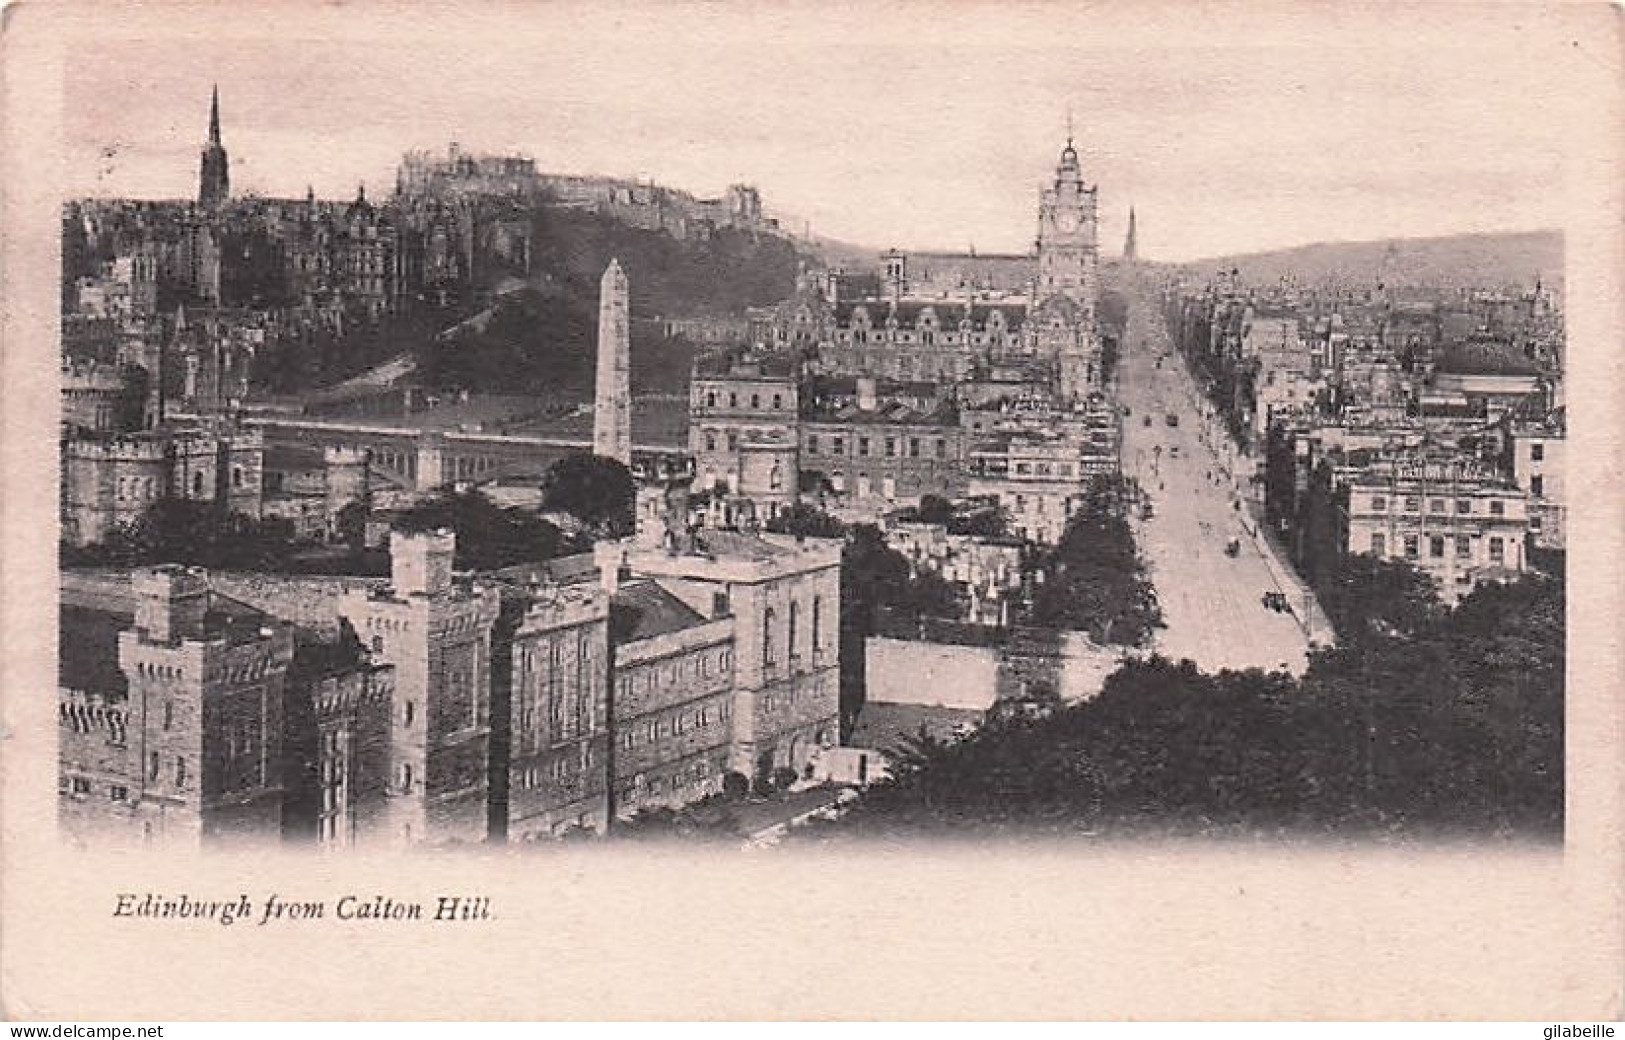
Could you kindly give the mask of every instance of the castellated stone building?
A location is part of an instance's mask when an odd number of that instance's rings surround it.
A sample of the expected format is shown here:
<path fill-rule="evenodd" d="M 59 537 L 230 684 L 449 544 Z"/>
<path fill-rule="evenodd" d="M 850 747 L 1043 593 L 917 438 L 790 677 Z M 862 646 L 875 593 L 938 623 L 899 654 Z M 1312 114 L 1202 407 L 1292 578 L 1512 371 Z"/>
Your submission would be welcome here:
<path fill-rule="evenodd" d="M 262 513 L 262 484 L 263 438 L 257 431 L 159 430 L 127 434 L 71 434 L 62 441 L 61 519 L 63 540 L 78 546 L 103 541 L 119 526 L 134 522 L 159 498 L 170 497 L 214 503 L 224 510 L 258 518 Z"/>
<path fill-rule="evenodd" d="M 205 573 L 172 565 L 137 572 L 121 593 L 63 587 L 61 639 L 73 649 L 61 657 L 59 680 L 61 823 L 66 834 L 132 844 L 196 845 L 281 834 L 283 798 L 284 684 L 294 652 L 292 626 L 211 591 Z"/>
<path fill-rule="evenodd" d="M 454 535 L 445 531 L 394 533 L 389 579 L 214 573 L 172 566 L 118 574 L 70 571 L 63 573 L 59 792 L 64 832 L 86 842 L 214 844 L 235 837 L 337 848 L 534 840 L 577 830 L 597 831 L 648 808 L 681 806 L 719 792 L 729 771 L 755 778 L 784 768 L 812 776 L 819 752 L 838 743 L 839 542 L 707 532 L 655 548 L 604 542 L 593 557 L 566 558 L 477 576 L 453 573 Z"/>
<path fill-rule="evenodd" d="M 394 532 L 391 539 L 391 582 L 383 589 L 346 591 L 337 607 L 374 658 L 393 667 L 391 767 L 383 828 L 391 843 L 484 841 L 487 833 L 487 800 L 491 711 L 491 633 L 501 605 L 495 588 L 453 576 L 454 537 L 448 530 L 419 533 Z"/>

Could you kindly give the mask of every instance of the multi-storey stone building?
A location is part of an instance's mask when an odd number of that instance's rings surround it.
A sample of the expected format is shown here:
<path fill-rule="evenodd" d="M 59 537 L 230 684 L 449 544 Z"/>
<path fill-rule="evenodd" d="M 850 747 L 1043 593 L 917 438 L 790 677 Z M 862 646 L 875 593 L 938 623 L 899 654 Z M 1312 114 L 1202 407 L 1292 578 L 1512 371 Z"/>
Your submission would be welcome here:
<path fill-rule="evenodd" d="M 122 595 L 75 595 L 66 589 L 61 605 L 62 638 L 73 650 L 62 655 L 59 682 L 61 823 L 69 836 L 135 843 L 195 845 L 279 835 L 282 824 L 284 683 L 294 649 L 291 626 L 210 591 L 204 574 L 187 568 L 168 566 L 138 571 Z"/>
<path fill-rule="evenodd" d="M 613 711 L 614 812 L 623 817 L 654 806 L 680 806 L 721 791 L 723 778 L 730 767 L 736 670 L 734 651 L 737 624 L 726 603 L 714 601 L 705 613 L 673 594 L 657 580 L 635 577 L 623 582 L 611 577 L 615 684 Z M 612 561 L 606 565 L 605 576 L 618 576 L 619 563 Z"/>
<path fill-rule="evenodd" d="M 1346 477 L 1348 495 L 1346 543 L 1350 552 L 1406 561 L 1436 579 L 1441 598 L 1452 604 L 1483 581 L 1504 579 L 1526 569 L 1525 545 L 1530 528 L 1527 495 L 1490 469 L 1456 457 L 1432 461 L 1419 458 L 1384 462 Z"/>
<path fill-rule="evenodd" d="M 950 402 L 907 393 L 907 387 L 889 387 L 893 392 L 882 396 L 878 382 L 868 376 L 856 379 L 856 393 L 849 398 L 839 393 L 821 394 L 801 424 L 803 470 L 817 473 L 843 504 L 860 509 L 891 508 L 894 504 L 916 502 L 924 495 L 954 496 L 965 492 L 963 443 L 957 413 Z"/>
<path fill-rule="evenodd" d="M 501 606 L 495 587 L 454 577 L 451 566 L 456 542 L 449 530 L 421 533 L 396 532 L 391 539 L 391 581 L 388 588 L 370 591 L 347 591 L 338 608 L 376 659 L 395 668 L 387 833 L 391 841 L 400 844 L 483 841 L 488 834 L 487 805 L 491 708 L 491 634 Z"/>
<path fill-rule="evenodd" d="M 706 531 L 694 543 L 675 552 L 632 554 L 628 560 L 632 573 L 650 577 L 701 613 L 716 617 L 725 609 L 734 619 L 734 675 L 729 769 L 752 776 L 784 767 L 803 774 L 818 752 L 839 742 L 839 662 L 840 544 L 832 541 Z"/>
<path fill-rule="evenodd" d="M 785 359 L 746 353 L 696 359 L 690 393 L 689 445 L 695 459 L 696 489 L 714 489 L 725 484 L 729 494 L 741 499 L 741 507 L 765 517 L 771 513 L 773 503 L 793 502 L 797 488 L 796 431 L 801 391 L 792 365 Z"/>
<path fill-rule="evenodd" d="M 609 812 L 606 770 L 610 759 L 608 693 L 611 663 L 608 640 L 609 594 L 595 583 L 564 586 L 552 583 L 528 593 L 511 643 L 507 710 L 509 738 L 501 823 L 510 842 L 554 835 L 572 827 L 602 830 Z"/>
<path fill-rule="evenodd" d="M 209 574 L 179 567 L 137 573 L 133 581 L 71 573 L 64 577 L 61 788 L 63 824 L 71 834 L 151 841 L 239 835 L 335 848 L 533 839 L 573 829 L 602 830 L 610 820 L 656 806 L 679 806 L 719 792 L 729 770 L 755 777 L 790 768 L 801 776 L 838 737 L 839 543 L 708 532 L 695 542 L 646 551 L 608 543 L 581 568 L 562 561 L 499 572 L 489 582 L 451 573 L 454 539 L 448 532 L 394 535 L 390 579 Z"/>
<path fill-rule="evenodd" d="M 1546 548 L 1562 549 L 1566 546 L 1567 497 L 1564 476 L 1565 466 L 1566 410 L 1557 409 L 1539 420 L 1514 421 L 1505 443 L 1505 466 L 1516 486 L 1529 496 L 1530 526 L 1536 544 Z"/>
<path fill-rule="evenodd" d="M 288 681 L 286 738 L 287 792 L 284 802 L 282 838 L 290 843 L 311 843 L 334 849 L 385 844 L 389 841 L 387 807 L 389 798 L 394 670 L 388 665 L 374 664 L 365 653 L 355 654 L 341 641 L 321 644 L 297 643 Z"/>
<path fill-rule="evenodd" d="M 70 435 L 62 441 L 61 514 L 63 540 L 75 546 L 102 542 L 121 526 L 137 521 L 159 498 L 170 497 L 212 503 L 224 511 L 258 518 L 261 514 L 263 439 L 257 431 L 170 430 L 108 436 Z"/>

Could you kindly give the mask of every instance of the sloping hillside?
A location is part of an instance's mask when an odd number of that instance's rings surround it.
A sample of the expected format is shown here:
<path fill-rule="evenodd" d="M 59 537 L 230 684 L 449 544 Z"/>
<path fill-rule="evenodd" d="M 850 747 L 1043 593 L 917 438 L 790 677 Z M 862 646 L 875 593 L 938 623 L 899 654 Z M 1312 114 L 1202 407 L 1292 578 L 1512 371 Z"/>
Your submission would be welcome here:
<path fill-rule="evenodd" d="M 1562 289 L 1564 248 L 1562 232 L 1547 230 L 1522 233 L 1484 234 L 1361 242 L 1318 243 L 1290 249 L 1215 258 L 1179 265 L 1175 268 L 1198 277 L 1236 270 L 1244 283 L 1265 285 L 1287 278 L 1303 283 L 1339 282 L 1369 284 L 1381 281 L 1394 286 L 1491 287 L 1532 286 L 1538 276 L 1547 287 Z"/>
<path fill-rule="evenodd" d="M 504 295 L 483 318 L 418 348 L 419 373 L 428 385 L 481 391 L 520 390 L 558 394 L 568 398 L 590 395 L 595 363 L 599 282 L 610 258 L 617 258 L 627 275 L 631 294 L 633 390 L 637 391 L 684 392 L 692 353 L 686 344 L 664 339 L 655 318 L 743 312 L 746 307 L 773 304 L 793 293 L 799 256 L 786 239 L 724 230 L 708 241 L 679 241 L 662 232 L 637 230 L 596 214 L 542 208 L 536 212 L 530 284 L 524 289 Z"/>

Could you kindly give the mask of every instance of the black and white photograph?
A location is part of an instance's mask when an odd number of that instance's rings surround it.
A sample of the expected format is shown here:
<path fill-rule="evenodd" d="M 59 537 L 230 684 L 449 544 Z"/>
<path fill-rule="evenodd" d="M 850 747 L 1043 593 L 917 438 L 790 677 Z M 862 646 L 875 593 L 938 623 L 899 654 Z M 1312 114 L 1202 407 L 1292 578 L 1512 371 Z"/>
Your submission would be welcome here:
<path fill-rule="evenodd" d="M 1408 862 L 1442 848 L 1560 863 L 1575 848 L 1574 577 L 1616 540 L 1618 481 L 1568 442 L 1619 401 L 1574 366 L 1620 350 L 1577 314 L 1618 278 L 1617 167 L 1606 213 L 1577 231 L 1588 166 L 1573 152 L 1589 99 L 1564 84 L 1619 81 L 1618 25 L 1605 5 L 1087 6 L 566 4 L 295 7 L 284 30 L 161 5 L 55 27 L 60 74 L 52 202 L 51 337 L 29 345 L 57 484 L 5 488 L 40 503 L 32 552 L 55 576 L 28 595 L 55 626 L 55 731 L 19 731 L 53 767 L 5 781 L 55 805 L 31 821 L 64 856 L 109 865 L 268 856 L 339 872 L 351 858 L 461 872 L 464 897 L 276 893 L 130 883 L 99 914 L 172 930 L 188 917 L 242 924 L 500 916 L 478 879 L 488 863 L 548 878 L 565 862 L 736 860 L 768 873 L 836 858 L 1177 848 L 1262 855 L 1334 847 Z M 787 957 L 871 942 L 854 911 L 824 935 L 780 934 Z M 1589 734 L 1617 741 L 1617 671 L 1602 667 Z M 1617 666 L 1605 601 L 1589 611 Z"/>

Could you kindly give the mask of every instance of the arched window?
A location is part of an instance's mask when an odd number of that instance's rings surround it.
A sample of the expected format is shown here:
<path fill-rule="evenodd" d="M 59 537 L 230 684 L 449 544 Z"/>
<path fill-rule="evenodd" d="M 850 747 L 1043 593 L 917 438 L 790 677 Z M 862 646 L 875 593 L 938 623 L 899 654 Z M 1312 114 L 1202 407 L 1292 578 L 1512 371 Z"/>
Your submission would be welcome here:
<path fill-rule="evenodd" d="M 234 467 L 232 473 L 233 488 L 241 488 L 243 485 L 243 475 L 241 467 Z"/>
<path fill-rule="evenodd" d="M 773 395 L 772 404 L 773 409 L 777 410 L 782 408 L 782 395 L 777 393 Z"/>
<path fill-rule="evenodd" d="M 200 471 L 193 474 L 192 489 L 193 497 L 200 497 L 203 492 L 203 475 Z"/>
<path fill-rule="evenodd" d="M 751 407 L 754 409 L 760 408 L 760 395 L 755 393 L 751 394 Z"/>
<path fill-rule="evenodd" d="M 706 407 L 711 408 L 716 407 L 716 393 L 713 391 L 707 391 L 705 398 Z"/>
<path fill-rule="evenodd" d="M 705 435 L 704 441 L 706 450 L 711 451 L 716 450 L 717 443 L 715 433 L 708 431 Z"/>
<path fill-rule="evenodd" d="M 768 607 L 764 614 L 762 644 L 762 663 L 764 668 L 770 668 L 774 666 L 773 630 L 776 619 L 776 613 L 774 608 Z"/>
<path fill-rule="evenodd" d="M 812 647 L 815 652 L 821 649 L 821 596 L 815 596 L 813 600 L 812 615 L 811 641 Z"/>

